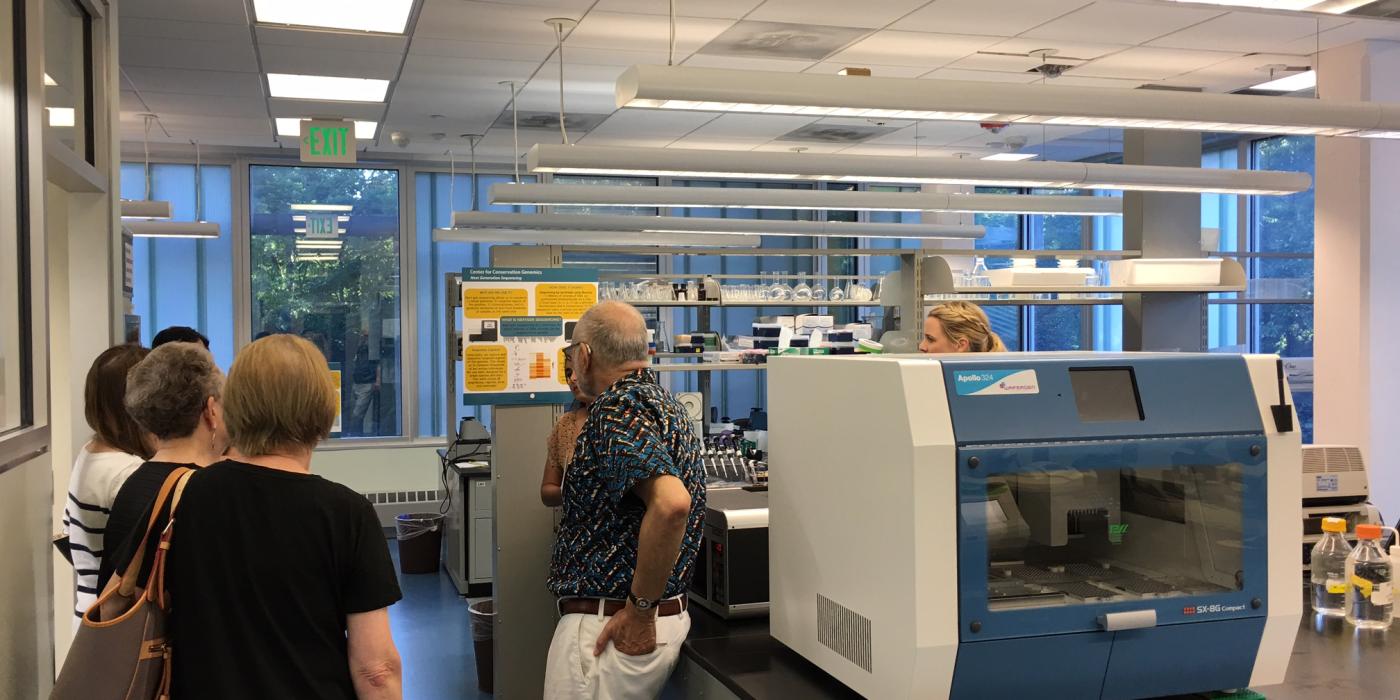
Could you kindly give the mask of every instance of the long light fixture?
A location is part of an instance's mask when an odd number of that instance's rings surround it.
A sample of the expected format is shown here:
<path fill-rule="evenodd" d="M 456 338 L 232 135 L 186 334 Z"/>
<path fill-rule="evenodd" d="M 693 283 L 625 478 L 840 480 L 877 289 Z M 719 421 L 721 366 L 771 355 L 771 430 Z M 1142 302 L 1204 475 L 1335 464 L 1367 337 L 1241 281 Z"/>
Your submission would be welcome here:
<path fill-rule="evenodd" d="M 289 205 L 289 209 L 295 211 L 309 211 L 320 212 L 343 211 L 353 211 L 353 205 L 330 204 L 308 203 L 294 203 Z"/>
<path fill-rule="evenodd" d="M 213 222 L 190 221 L 148 220 L 123 220 L 122 225 L 125 230 L 135 237 L 216 239 L 220 234 L 220 225 Z"/>
<path fill-rule="evenodd" d="M 1301 72 L 1274 79 L 1252 86 L 1250 89 L 1255 90 L 1288 93 L 1315 88 L 1317 83 L 1317 73 L 1311 70 Z"/>
<path fill-rule="evenodd" d="M 270 97 L 279 98 L 334 101 L 363 102 L 384 102 L 389 86 L 389 80 L 274 73 L 267 73 Z"/>
<path fill-rule="evenodd" d="M 818 190 L 762 188 L 702 187 L 623 187 L 600 185 L 525 184 L 496 183 L 489 190 L 489 203 L 501 205 L 624 207 L 694 207 L 717 208 L 874 211 L 914 211 L 1119 216 L 1122 212 L 1121 198 L 1059 195 L 1020 195 Z"/>
<path fill-rule="evenodd" d="M 828 116 L 1186 130 L 1216 132 L 1358 136 L 1400 130 L 1400 105 L 1356 101 L 1308 100 L 1281 97 L 946 80 L 848 76 L 673 66 L 632 66 L 616 82 L 616 100 L 619 107 Z"/>
<path fill-rule="evenodd" d="M 958 159 L 664 148 L 568 146 L 538 143 L 527 154 L 527 165 L 532 172 L 604 175 L 700 177 L 751 179 L 808 179 L 838 181 L 995 185 L 1019 187 L 1149 191 L 1198 192 L 1257 195 L 1291 194 L 1309 189 L 1312 178 L 1305 173 L 1270 171 L 1044 161 L 1008 162 Z"/>
<path fill-rule="evenodd" d="M 660 241 L 655 234 L 638 231 L 571 230 L 564 229 L 530 230 L 514 228 L 440 228 L 434 230 L 434 242 L 573 245 L 623 246 L 628 247 L 665 245 L 669 247 L 701 247 L 756 248 L 762 243 L 759 235 L 708 234 L 704 233 L 667 234 Z"/>
<path fill-rule="evenodd" d="M 399 34 L 404 34 L 414 0 L 253 0 L 254 14 L 258 23 Z"/>
<path fill-rule="evenodd" d="M 828 236 L 870 238 L 949 239 L 976 239 L 985 236 L 985 227 L 978 225 L 960 225 L 834 222 L 686 217 L 577 214 L 533 214 L 468 211 L 454 211 L 452 217 L 453 228 L 517 229 L 530 230 L 622 231 L 670 235 L 691 233 L 761 235 L 794 237 L 811 236 Z M 654 242 L 667 243 L 668 238 Z"/>
<path fill-rule="evenodd" d="M 120 204 L 120 216 L 125 219 L 129 218 L 136 219 L 168 219 L 173 216 L 172 203 L 168 201 L 156 200 L 135 200 L 121 199 Z"/>

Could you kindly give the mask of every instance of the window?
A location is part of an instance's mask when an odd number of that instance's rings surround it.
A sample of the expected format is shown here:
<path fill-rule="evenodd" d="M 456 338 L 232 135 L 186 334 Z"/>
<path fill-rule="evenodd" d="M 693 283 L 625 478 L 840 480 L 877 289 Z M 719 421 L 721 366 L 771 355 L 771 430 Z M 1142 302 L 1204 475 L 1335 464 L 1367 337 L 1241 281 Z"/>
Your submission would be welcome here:
<path fill-rule="evenodd" d="M 92 120 L 90 107 L 92 90 L 91 67 L 91 20 L 86 11 L 73 0 L 46 0 L 44 8 L 44 94 L 46 130 L 55 134 L 60 141 L 89 163 L 94 163 Z"/>
<path fill-rule="evenodd" d="M 470 267 L 489 266 L 491 244 L 473 243 L 440 244 L 433 241 L 433 229 L 450 225 L 452 211 L 467 210 L 533 212 L 535 207 L 500 206 L 487 204 L 490 185 L 512 181 L 509 176 L 479 174 L 474 189 L 471 175 L 436 172 L 419 172 L 415 182 L 415 221 L 417 360 L 417 436 L 442 436 L 447 426 L 448 400 L 454 402 L 454 412 L 458 417 L 473 416 L 489 427 L 489 410 L 484 406 L 461 406 L 463 390 L 459 363 L 455 386 L 449 397 L 445 381 L 445 364 L 449 351 L 445 334 L 446 292 L 446 276 Z"/>
<path fill-rule="evenodd" d="M 294 333 L 314 342 L 326 356 L 333 371 L 339 372 L 342 390 L 341 437 L 401 436 L 400 347 L 399 172 L 395 170 L 255 165 L 250 168 L 250 253 L 252 330 L 255 338 L 274 333 Z"/>
<path fill-rule="evenodd" d="M 161 329 L 176 325 L 193 327 L 210 339 L 210 349 L 220 367 L 230 368 L 235 350 L 232 259 L 233 240 L 231 168 L 225 165 L 203 165 L 197 178 L 193 164 L 151 164 L 150 199 L 172 202 L 174 220 L 204 220 L 220 224 L 222 234 L 216 239 L 166 239 L 141 237 L 133 239 L 133 312 L 141 318 L 141 342 L 147 346 Z M 124 163 L 121 168 L 122 199 L 146 199 L 146 167 L 138 163 Z"/>

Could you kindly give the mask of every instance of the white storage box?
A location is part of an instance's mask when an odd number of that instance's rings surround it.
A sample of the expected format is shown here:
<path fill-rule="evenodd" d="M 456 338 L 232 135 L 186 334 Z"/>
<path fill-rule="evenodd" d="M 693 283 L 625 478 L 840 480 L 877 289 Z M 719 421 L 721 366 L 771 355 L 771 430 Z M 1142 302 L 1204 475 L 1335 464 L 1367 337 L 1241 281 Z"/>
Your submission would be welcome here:
<path fill-rule="evenodd" d="M 1219 286 L 1222 281 L 1222 260 L 1218 259 L 1135 259 L 1109 261 L 1110 282 L 1111 286 Z"/>
<path fill-rule="evenodd" d="M 994 287 L 1029 286 L 1037 287 L 1084 286 L 1088 277 L 1094 273 L 1092 268 L 1012 268 L 988 270 L 990 285 Z"/>

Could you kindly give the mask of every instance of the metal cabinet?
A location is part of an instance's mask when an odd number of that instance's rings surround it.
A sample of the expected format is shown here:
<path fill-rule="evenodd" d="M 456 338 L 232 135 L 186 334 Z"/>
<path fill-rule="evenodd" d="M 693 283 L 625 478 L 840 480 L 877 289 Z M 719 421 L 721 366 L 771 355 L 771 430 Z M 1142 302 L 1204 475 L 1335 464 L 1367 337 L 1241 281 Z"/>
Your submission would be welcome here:
<path fill-rule="evenodd" d="M 460 595 L 478 597 L 491 595 L 493 571 L 494 527 L 492 515 L 492 485 L 489 465 L 478 461 L 452 466 L 451 506 L 445 522 L 447 572 Z"/>

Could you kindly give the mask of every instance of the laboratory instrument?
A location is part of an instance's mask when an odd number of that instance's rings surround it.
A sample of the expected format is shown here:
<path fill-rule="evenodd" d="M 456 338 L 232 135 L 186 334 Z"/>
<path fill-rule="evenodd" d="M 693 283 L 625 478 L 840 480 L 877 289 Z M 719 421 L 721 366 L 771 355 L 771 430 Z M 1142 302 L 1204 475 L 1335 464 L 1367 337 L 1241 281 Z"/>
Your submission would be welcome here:
<path fill-rule="evenodd" d="M 1175 695 L 1281 683 L 1304 610 L 1298 587 L 1301 530 L 1300 440 L 1280 363 L 1273 355 L 1040 353 L 985 356 L 866 355 L 771 358 L 769 375 L 771 633 L 776 639 L 859 693 L 869 698 L 1131 698 Z M 852 411 L 830 411 L 830 396 L 878 396 Z"/>
<path fill-rule="evenodd" d="M 766 615 L 769 609 L 768 528 L 768 493 L 734 488 L 710 489 L 708 494 L 701 546 L 688 592 L 691 601 L 726 619 Z"/>
<path fill-rule="evenodd" d="M 1306 577 L 1310 577 L 1312 548 L 1323 536 L 1322 523 L 1326 517 L 1337 517 L 1347 521 L 1345 538 L 1353 547 L 1356 541 L 1354 530 L 1360 524 L 1382 524 L 1379 511 L 1368 503 L 1369 493 L 1367 468 L 1359 448 L 1354 446 L 1326 445 L 1305 445 L 1302 449 L 1302 464 L 1303 570 Z"/>

